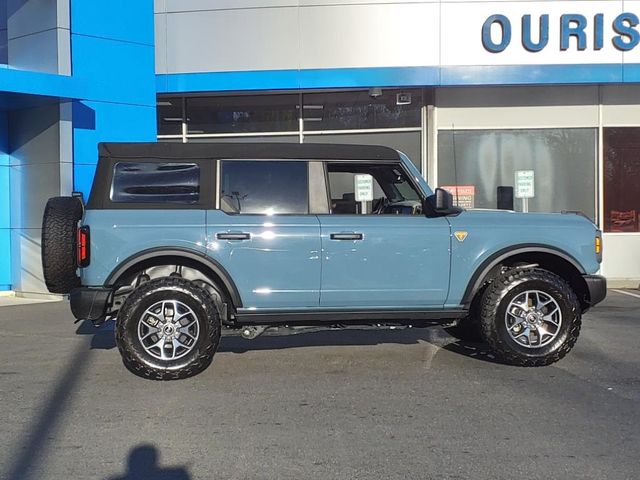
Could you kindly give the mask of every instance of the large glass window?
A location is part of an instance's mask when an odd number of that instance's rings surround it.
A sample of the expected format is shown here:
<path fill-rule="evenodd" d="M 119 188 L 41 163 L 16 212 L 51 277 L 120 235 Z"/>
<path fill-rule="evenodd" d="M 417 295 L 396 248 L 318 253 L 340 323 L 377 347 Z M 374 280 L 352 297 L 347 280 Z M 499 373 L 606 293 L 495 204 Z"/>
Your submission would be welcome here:
<path fill-rule="evenodd" d="M 221 209 L 227 213 L 272 215 L 277 214 L 307 214 L 309 210 L 308 203 L 308 181 L 307 162 L 301 161 L 250 161 L 230 160 L 222 162 L 221 173 Z"/>
<path fill-rule="evenodd" d="M 515 170 L 533 170 L 535 181 L 535 197 L 528 200 L 528 210 L 534 212 L 559 212 L 564 210 L 581 211 L 592 219 L 596 216 L 595 208 L 596 186 L 595 178 L 596 146 L 596 129 L 585 128 L 581 129 L 489 130 L 478 130 L 440 131 L 438 135 L 438 185 L 443 186 L 456 186 L 463 187 L 465 206 L 472 205 L 476 208 L 497 208 L 497 186 L 515 186 Z M 521 210 L 522 201 L 515 198 L 515 210 Z"/>
<path fill-rule="evenodd" d="M 640 232 L 640 128 L 604 128 L 604 223 L 605 231 L 612 232 Z"/>
<path fill-rule="evenodd" d="M 158 99 L 157 104 L 157 113 L 158 135 L 182 135 L 183 110 L 182 104 L 183 102 L 182 98 L 174 97 L 163 97 Z"/>
<path fill-rule="evenodd" d="M 422 103 L 422 91 L 417 89 L 399 90 L 381 89 L 377 88 L 368 90 L 326 93 L 312 93 L 303 95 L 303 109 L 304 129 L 308 131 L 358 129 L 399 128 L 404 127 L 420 127 L 421 123 L 420 111 Z"/>
<path fill-rule="evenodd" d="M 299 127 L 298 122 L 299 110 L 298 103 L 299 95 L 266 95 L 215 97 L 194 97 L 186 99 L 187 134 L 226 133 L 249 133 L 291 131 L 298 131 Z"/>
<path fill-rule="evenodd" d="M 182 203 L 190 204 L 199 202 L 200 182 L 200 169 L 198 165 L 193 163 L 128 162 L 120 162 L 115 165 L 111 197 L 112 202 L 151 203 Z"/>
<path fill-rule="evenodd" d="M 407 215 L 420 214 L 422 210 L 421 200 L 420 196 L 401 167 L 397 165 L 333 162 L 327 165 L 328 178 L 331 202 L 331 214 L 380 214 Z"/>

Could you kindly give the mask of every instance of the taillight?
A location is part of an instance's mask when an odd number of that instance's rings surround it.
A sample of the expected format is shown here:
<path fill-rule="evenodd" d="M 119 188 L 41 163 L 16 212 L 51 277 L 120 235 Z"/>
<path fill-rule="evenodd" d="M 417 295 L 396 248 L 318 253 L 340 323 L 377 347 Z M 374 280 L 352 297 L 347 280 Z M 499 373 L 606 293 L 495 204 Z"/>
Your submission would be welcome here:
<path fill-rule="evenodd" d="M 89 265 L 90 261 L 90 231 L 89 226 L 83 226 L 77 229 L 77 263 L 78 267 L 85 267 Z"/>
<path fill-rule="evenodd" d="M 602 235 L 600 231 L 597 231 L 595 238 L 595 251 L 597 260 L 600 264 L 602 261 Z"/>

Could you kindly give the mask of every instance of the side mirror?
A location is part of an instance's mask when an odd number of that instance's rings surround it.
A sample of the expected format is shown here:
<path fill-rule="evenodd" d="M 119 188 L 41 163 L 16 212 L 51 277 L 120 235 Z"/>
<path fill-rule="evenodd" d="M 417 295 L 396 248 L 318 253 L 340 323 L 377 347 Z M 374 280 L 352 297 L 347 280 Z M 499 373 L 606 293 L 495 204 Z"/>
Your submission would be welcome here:
<path fill-rule="evenodd" d="M 453 208 L 453 195 L 445 189 L 440 188 L 436 188 L 435 193 L 435 208 L 436 212 L 441 213 L 449 213 Z"/>
<path fill-rule="evenodd" d="M 460 207 L 454 206 L 453 195 L 445 189 L 440 188 L 436 188 L 435 193 L 423 201 L 423 213 L 425 213 L 427 217 L 436 217 L 454 215 L 458 215 L 463 211 Z"/>

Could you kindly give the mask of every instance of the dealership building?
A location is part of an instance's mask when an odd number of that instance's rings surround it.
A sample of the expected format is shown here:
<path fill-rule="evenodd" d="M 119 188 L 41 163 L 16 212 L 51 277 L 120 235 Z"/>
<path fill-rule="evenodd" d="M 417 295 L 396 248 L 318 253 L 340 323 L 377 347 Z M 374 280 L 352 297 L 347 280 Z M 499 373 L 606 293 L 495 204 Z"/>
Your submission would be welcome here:
<path fill-rule="evenodd" d="M 533 183 L 533 199 L 514 198 L 514 209 L 541 212 L 582 211 L 604 231 L 603 273 L 614 286 L 638 286 L 640 277 L 640 1 L 313 0 L 0 0 L 0 289 L 32 294 L 45 292 L 40 255 L 42 213 L 48 197 L 79 191 L 87 197 L 95 171 L 99 141 L 360 143 L 392 146 L 407 154 L 432 186 L 458 187 L 459 196 L 468 208 L 497 208 L 498 187 L 517 187 L 519 177 Z"/>

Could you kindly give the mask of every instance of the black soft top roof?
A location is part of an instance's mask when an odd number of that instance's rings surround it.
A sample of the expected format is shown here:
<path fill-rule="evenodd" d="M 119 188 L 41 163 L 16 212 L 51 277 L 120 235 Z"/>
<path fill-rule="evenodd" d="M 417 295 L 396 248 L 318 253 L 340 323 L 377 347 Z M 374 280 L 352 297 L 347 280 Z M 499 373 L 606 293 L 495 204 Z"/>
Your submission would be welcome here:
<path fill-rule="evenodd" d="M 390 147 L 366 145 L 271 143 L 155 143 L 99 143 L 99 157 L 117 159 L 151 158 L 176 160 L 211 159 L 279 159 L 313 159 L 322 160 L 327 159 L 385 161 L 399 161 L 399 153 Z"/>

